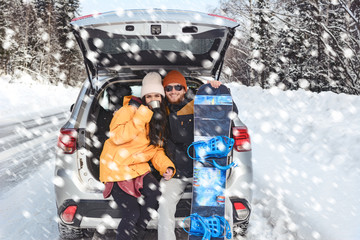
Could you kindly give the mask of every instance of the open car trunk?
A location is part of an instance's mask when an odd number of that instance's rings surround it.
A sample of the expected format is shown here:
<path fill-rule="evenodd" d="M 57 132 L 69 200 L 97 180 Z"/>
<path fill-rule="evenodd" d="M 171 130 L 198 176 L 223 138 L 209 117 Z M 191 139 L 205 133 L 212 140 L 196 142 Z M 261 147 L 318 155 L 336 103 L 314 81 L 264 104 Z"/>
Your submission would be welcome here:
<path fill-rule="evenodd" d="M 99 166 L 100 156 L 105 142 L 109 136 L 109 126 L 115 111 L 121 107 L 125 96 L 132 95 L 139 97 L 138 93 L 140 93 L 141 85 L 141 79 L 114 78 L 109 81 L 100 89 L 95 97 L 90 109 L 90 113 L 87 120 L 89 128 L 85 131 L 87 142 L 85 140 L 87 152 L 92 154 L 87 154 L 86 159 L 86 163 L 82 166 L 89 171 L 90 175 L 88 177 L 92 177 L 98 180 L 99 178 Z M 203 83 L 199 80 L 189 78 L 187 82 L 189 90 L 186 94 L 195 94 L 197 90 Z M 154 176 L 161 178 L 157 171 L 154 171 Z"/>
<path fill-rule="evenodd" d="M 227 18 L 197 12 L 174 10 L 157 10 L 130 10 L 122 12 L 110 12 L 97 15 L 89 15 L 72 20 L 73 31 L 84 56 L 85 64 L 89 74 L 89 79 L 95 79 L 99 71 L 124 72 L 133 72 L 139 70 L 170 70 L 177 69 L 188 75 L 214 76 L 220 68 L 227 48 L 234 34 L 237 23 Z"/>

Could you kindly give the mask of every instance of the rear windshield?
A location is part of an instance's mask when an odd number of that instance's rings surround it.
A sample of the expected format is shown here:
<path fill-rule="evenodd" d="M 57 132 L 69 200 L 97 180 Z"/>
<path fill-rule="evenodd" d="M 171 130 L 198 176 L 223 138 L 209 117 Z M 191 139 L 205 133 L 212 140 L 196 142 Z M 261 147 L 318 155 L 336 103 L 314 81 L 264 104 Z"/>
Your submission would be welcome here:
<path fill-rule="evenodd" d="M 215 29 L 202 33 L 177 36 L 134 36 L 128 35 L 110 34 L 104 31 L 97 29 L 82 29 L 86 30 L 87 36 L 86 40 L 87 48 L 92 51 L 86 56 L 98 66 L 113 67 L 111 66 L 142 65 L 180 65 L 203 66 L 204 60 L 213 61 L 211 54 L 213 51 L 218 52 L 222 41 L 225 35 L 225 29 Z"/>
<path fill-rule="evenodd" d="M 190 39 L 191 43 L 189 45 L 186 41 L 188 40 L 183 41 L 175 39 L 147 39 L 138 39 L 134 38 L 130 39 L 122 39 L 108 38 L 106 39 L 101 39 L 104 45 L 98 49 L 103 53 L 108 54 L 115 54 L 119 53 L 132 52 L 136 53 L 140 51 L 154 50 L 159 51 L 167 51 L 186 52 L 190 52 L 193 54 L 205 54 L 210 50 L 214 43 L 215 39 Z"/>

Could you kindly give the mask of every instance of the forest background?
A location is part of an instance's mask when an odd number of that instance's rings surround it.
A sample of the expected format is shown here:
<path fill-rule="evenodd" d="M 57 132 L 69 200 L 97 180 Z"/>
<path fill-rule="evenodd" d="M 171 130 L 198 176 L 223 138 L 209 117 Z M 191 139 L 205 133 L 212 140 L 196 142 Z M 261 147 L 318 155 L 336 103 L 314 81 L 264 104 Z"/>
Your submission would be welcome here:
<path fill-rule="evenodd" d="M 238 82 L 247 86 L 259 86 L 265 89 L 275 87 L 285 90 L 295 90 L 301 88 L 315 92 L 328 91 L 360 95 L 360 0 L 219 0 L 219 8 L 213 10 L 214 13 L 236 19 L 239 24 L 234 38 L 229 48 L 222 70 L 222 80 L 229 82 Z M 5 74 L 15 76 L 21 73 L 26 72 L 39 82 L 49 82 L 56 85 L 61 84 L 73 86 L 79 86 L 84 80 L 81 76 L 86 76 L 82 55 L 72 34 L 70 23 L 71 19 L 79 16 L 80 0 L 0 0 L 0 75 Z"/>

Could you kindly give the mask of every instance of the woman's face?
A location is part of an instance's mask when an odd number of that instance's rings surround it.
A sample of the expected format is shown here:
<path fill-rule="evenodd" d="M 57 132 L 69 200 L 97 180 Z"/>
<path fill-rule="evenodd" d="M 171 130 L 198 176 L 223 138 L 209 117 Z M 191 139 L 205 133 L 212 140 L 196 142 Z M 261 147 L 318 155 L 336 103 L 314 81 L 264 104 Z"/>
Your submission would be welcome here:
<path fill-rule="evenodd" d="M 162 101 L 161 94 L 157 93 L 150 93 L 145 95 L 145 100 L 146 104 L 150 103 L 152 101 L 160 101 L 160 102 Z"/>

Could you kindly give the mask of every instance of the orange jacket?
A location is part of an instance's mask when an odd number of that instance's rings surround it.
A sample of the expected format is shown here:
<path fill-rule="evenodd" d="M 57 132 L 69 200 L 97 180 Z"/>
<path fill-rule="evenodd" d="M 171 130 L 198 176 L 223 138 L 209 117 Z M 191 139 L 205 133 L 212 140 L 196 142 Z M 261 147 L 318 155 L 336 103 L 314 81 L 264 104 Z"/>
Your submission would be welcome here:
<path fill-rule="evenodd" d="M 174 175 L 175 173 L 175 167 L 171 160 L 166 156 L 163 148 L 150 145 L 150 141 L 148 137 L 149 129 L 149 123 L 152 117 L 153 113 L 148 107 L 141 105 L 138 109 L 128 104 L 132 96 L 124 97 L 124 106 L 115 113 L 110 125 L 110 136 L 108 140 L 106 140 L 100 158 L 100 181 L 105 183 L 125 180 L 129 180 L 142 175 L 151 170 L 148 161 L 150 160 L 155 168 L 163 175 L 167 168 L 170 167 L 174 168 Z"/>

